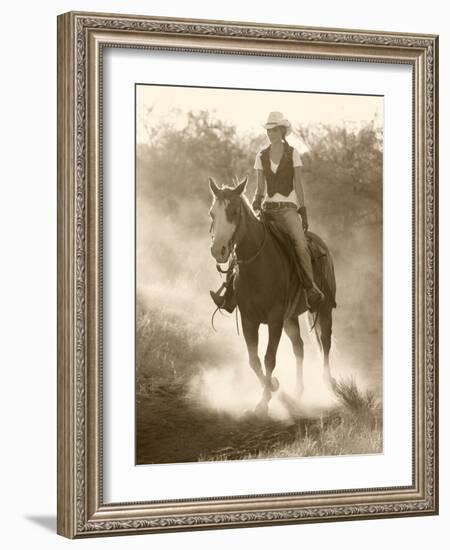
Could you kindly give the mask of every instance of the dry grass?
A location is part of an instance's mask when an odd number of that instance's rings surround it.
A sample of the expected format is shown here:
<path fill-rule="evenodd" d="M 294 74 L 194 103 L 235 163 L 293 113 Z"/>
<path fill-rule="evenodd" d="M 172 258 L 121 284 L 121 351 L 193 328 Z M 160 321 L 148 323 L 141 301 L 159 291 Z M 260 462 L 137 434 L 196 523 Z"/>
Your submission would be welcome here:
<path fill-rule="evenodd" d="M 354 378 L 351 377 L 334 382 L 333 389 L 336 395 L 344 407 L 345 407 L 350 411 L 360 416 L 364 416 L 372 414 L 379 409 L 380 405 L 376 393 L 372 390 L 360 391 Z"/>
<path fill-rule="evenodd" d="M 293 441 L 289 443 L 271 445 L 256 452 L 244 454 L 238 458 L 244 459 L 328 456 L 381 453 L 383 449 L 382 426 L 382 408 L 374 392 L 361 392 L 353 378 L 336 382 L 334 389 L 340 405 L 325 416 L 319 418 L 298 420 L 297 434 Z M 203 456 L 199 460 L 229 460 L 234 454 L 232 448 L 229 453 L 224 453 L 213 457 Z"/>
<path fill-rule="evenodd" d="M 199 327 L 187 323 L 175 315 L 170 315 L 155 308 L 151 311 L 145 310 L 138 304 L 136 322 L 136 368 L 137 394 L 148 394 L 150 389 L 163 385 L 170 385 L 183 383 L 191 376 L 193 370 L 198 364 L 201 359 L 201 344 L 206 339 Z"/>
<path fill-rule="evenodd" d="M 187 386 L 189 380 L 201 370 L 203 364 L 214 365 L 221 364 L 225 358 L 228 362 L 234 357 L 233 350 L 211 343 L 212 334 L 208 318 L 196 320 L 182 313 L 169 312 L 160 307 L 146 307 L 138 298 L 136 316 L 136 383 L 137 393 L 141 395 L 149 395 L 154 389 L 162 386 L 169 387 L 176 385 Z"/>

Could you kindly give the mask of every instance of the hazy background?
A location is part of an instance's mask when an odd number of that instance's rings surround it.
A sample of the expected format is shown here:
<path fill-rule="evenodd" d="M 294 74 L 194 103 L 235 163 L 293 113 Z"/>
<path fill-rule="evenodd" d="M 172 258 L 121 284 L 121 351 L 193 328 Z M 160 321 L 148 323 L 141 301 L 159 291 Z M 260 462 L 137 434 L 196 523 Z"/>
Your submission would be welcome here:
<path fill-rule="evenodd" d="M 253 197 L 255 185 L 253 165 L 256 152 L 267 143 L 263 124 L 270 110 L 282 110 L 295 128 L 287 140 L 301 152 L 304 168 L 304 188 L 311 229 L 325 239 L 334 257 L 337 282 L 337 308 L 334 312 L 333 339 L 331 357 L 332 373 L 341 378 L 354 377 L 359 386 L 375 391 L 381 400 L 382 374 L 382 136 L 383 102 L 381 97 L 207 89 L 141 85 L 137 87 L 136 129 L 137 281 L 137 462 L 161 462 L 193 459 L 182 453 L 184 432 L 191 443 L 196 433 L 205 429 L 204 414 L 218 414 L 239 419 L 246 410 L 253 408 L 260 396 L 261 390 L 248 364 L 244 338 L 237 335 L 234 315 L 215 316 L 216 333 L 211 327 L 210 318 L 214 308 L 208 290 L 217 288 L 221 282 L 209 250 L 210 244 L 208 211 L 211 201 L 207 176 L 213 176 L 219 184 L 232 184 L 232 177 L 249 175 L 247 197 Z M 305 381 L 304 410 L 316 411 L 318 406 L 327 407 L 332 398 L 321 384 L 321 360 L 303 321 L 302 334 L 305 341 Z M 277 358 L 276 375 L 287 393 L 294 382 L 295 362 L 288 339 L 283 335 Z M 288 420 L 291 415 L 286 403 L 275 397 L 271 403 L 271 416 L 279 422 Z M 264 354 L 266 331 L 265 326 L 261 330 L 260 356 Z M 182 418 L 174 417 L 174 409 L 190 419 L 188 429 Z M 201 449 L 205 441 L 199 440 L 196 448 Z M 188 401 L 178 402 L 182 394 Z"/>

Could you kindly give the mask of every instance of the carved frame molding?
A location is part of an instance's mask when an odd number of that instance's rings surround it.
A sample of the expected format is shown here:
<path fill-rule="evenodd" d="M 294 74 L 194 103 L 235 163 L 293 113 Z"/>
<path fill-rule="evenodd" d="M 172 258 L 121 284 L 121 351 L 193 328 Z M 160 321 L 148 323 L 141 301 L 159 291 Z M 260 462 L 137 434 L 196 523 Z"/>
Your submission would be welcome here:
<path fill-rule="evenodd" d="M 231 527 L 434 514 L 438 513 L 438 418 L 437 355 L 438 291 L 437 284 L 438 192 L 437 188 L 438 36 L 246 23 L 70 12 L 58 17 L 58 533 L 71 538 L 100 535 L 208 528 Z M 414 466 L 412 486 L 296 494 L 266 495 L 157 502 L 104 504 L 102 497 L 102 367 L 101 363 L 102 289 L 102 186 L 101 121 L 102 52 L 105 46 L 254 55 L 286 56 L 385 63 L 407 63 L 413 66 L 414 173 L 413 190 L 414 212 L 413 226 L 414 302 Z"/>

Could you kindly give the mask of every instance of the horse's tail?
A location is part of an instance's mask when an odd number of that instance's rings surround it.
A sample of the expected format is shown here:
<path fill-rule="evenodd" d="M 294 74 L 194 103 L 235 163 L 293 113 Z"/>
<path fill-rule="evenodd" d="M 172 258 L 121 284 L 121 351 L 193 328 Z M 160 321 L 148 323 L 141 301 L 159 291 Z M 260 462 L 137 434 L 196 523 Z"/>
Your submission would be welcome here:
<path fill-rule="evenodd" d="M 319 348 L 321 354 L 323 354 L 323 347 L 321 339 L 320 326 L 319 311 L 313 313 L 308 310 L 308 317 L 309 330 L 314 333 L 314 336 Z"/>
<path fill-rule="evenodd" d="M 326 299 L 320 306 L 316 313 L 312 313 L 308 312 L 308 321 L 312 332 L 313 332 L 319 348 L 321 355 L 328 361 L 330 351 L 332 342 L 332 326 L 333 322 L 332 315 L 333 308 L 331 303 Z"/>

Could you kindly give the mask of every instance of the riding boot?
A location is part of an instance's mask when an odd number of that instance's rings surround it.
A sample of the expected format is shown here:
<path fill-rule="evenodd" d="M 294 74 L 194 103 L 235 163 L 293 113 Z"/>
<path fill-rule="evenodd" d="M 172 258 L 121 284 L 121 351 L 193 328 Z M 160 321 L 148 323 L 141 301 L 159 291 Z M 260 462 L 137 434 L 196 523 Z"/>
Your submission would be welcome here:
<path fill-rule="evenodd" d="M 227 279 L 216 292 L 210 291 L 211 297 L 218 308 L 224 309 L 230 313 L 232 313 L 236 307 L 237 303 L 233 286 L 233 278 Z M 226 291 L 222 294 L 223 289 Z"/>
<path fill-rule="evenodd" d="M 302 254 L 301 263 L 303 270 L 303 277 L 306 293 L 306 300 L 308 309 L 312 312 L 317 311 L 318 307 L 325 297 L 323 293 L 317 286 L 314 280 L 314 274 L 312 266 L 312 260 L 310 251 L 308 250 L 307 254 L 303 255 Z"/>
<path fill-rule="evenodd" d="M 303 272 L 303 278 L 305 291 L 306 303 L 307 307 L 310 312 L 316 312 L 320 304 L 325 298 L 324 293 L 319 289 L 314 281 L 310 279 L 307 273 Z"/>
<path fill-rule="evenodd" d="M 210 291 L 210 295 L 217 307 L 222 307 L 224 302 L 225 294 L 226 293 L 221 294 L 224 289 L 226 290 L 226 283 L 223 283 L 217 291 Z"/>

